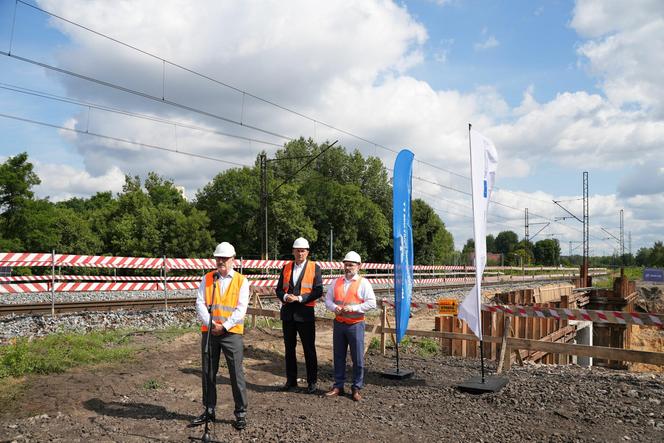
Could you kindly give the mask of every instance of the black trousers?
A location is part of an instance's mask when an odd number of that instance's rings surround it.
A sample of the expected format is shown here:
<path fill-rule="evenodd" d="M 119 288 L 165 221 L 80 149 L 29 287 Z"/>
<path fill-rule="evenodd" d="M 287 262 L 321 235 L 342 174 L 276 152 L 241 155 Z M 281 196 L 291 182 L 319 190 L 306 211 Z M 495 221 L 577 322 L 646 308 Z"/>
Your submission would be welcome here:
<path fill-rule="evenodd" d="M 214 409 L 217 403 L 216 380 L 216 375 L 218 371 L 221 352 L 224 354 L 228 368 L 235 408 L 234 413 L 236 417 L 245 417 L 247 410 L 247 397 L 246 386 L 243 368 L 243 335 L 228 332 L 222 335 L 210 335 L 210 346 L 212 370 L 209 372 L 207 357 L 205 354 L 206 341 L 208 333 L 204 331 L 201 342 L 203 375 L 202 380 L 203 404 L 208 408 Z"/>
<path fill-rule="evenodd" d="M 306 367 L 307 379 L 308 384 L 317 383 L 317 371 L 318 367 L 315 343 L 315 321 L 306 322 L 286 321 L 282 321 L 282 326 L 284 338 L 287 382 L 291 384 L 296 384 L 297 380 L 297 368 L 296 353 L 297 335 L 299 335 L 303 347 Z"/>

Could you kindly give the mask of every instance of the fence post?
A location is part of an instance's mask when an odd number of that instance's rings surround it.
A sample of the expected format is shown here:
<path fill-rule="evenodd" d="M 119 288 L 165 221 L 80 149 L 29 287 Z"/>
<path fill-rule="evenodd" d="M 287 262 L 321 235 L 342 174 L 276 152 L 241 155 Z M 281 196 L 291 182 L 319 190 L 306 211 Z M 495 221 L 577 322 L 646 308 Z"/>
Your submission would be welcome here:
<path fill-rule="evenodd" d="M 165 254 L 162 258 L 162 263 L 163 283 L 164 287 L 163 289 L 164 293 L 164 297 L 165 307 L 168 308 L 167 296 L 167 292 L 166 265 L 166 258 Z"/>
<path fill-rule="evenodd" d="M 505 314 L 504 318 L 504 322 L 503 335 L 501 344 L 501 348 L 499 356 L 499 364 L 497 369 L 497 373 L 501 373 L 503 370 L 508 371 L 511 367 L 511 353 L 507 338 L 508 338 L 511 325 L 511 316 Z"/>
<path fill-rule="evenodd" d="M 381 351 L 383 356 L 387 355 L 386 354 L 386 340 L 385 331 L 387 315 L 387 308 L 385 303 L 381 299 Z"/>
<path fill-rule="evenodd" d="M 252 329 L 255 329 L 256 325 L 256 317 L 255 308 L 256 310 L 258 308 L 258 304 L 257 299 L 258 299 L 258 295 L 256 291 L 254 291 L 253 304 L 254 309 L 254 313 L 252 314 L 252 318 L 251 325 Z"/>
<path fill-rule="evenodd" d="M 51 277 L 51 310 L 52 316 L 55 316 L 55 289 L 54 291 L 55 285 L 55 251 L 53 248 L 52 253 L 52 267 L 51 272 L 52 270 Z"/>

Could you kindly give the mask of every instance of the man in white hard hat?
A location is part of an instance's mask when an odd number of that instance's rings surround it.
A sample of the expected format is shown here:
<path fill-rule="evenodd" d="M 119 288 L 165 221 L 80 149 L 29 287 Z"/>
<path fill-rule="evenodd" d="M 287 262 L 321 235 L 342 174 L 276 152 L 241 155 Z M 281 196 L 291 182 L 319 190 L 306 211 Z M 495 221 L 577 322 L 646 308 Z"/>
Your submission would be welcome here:
<path fill-rule="evenodd" d="M 247 397 L 243 366 L 243 333 L 244 319 L 249 301 L 249 282 L 243 275 L 233 270 L 234 266 L 235 248 L 229 242 L 221 242 L 214 251 L 216 270 L 206 274 L 201 281 L 196 302 L 196 311 L 201 324 L 202 338 L 201 342 L 203 375 L 202 382 L 204 413 L 191 422 L 192 427 L 215 419 L 215 409 L 217 400 L 216 385 L 216 375 L 218 371 L 220 355 L 223 351 L 228 368 L 234 402 L 235 428 L 240 430 L 246 428 Z M 205 353 L 208 336 L 211 365 L 210 369 Z M 211 323 L 211 332 L 207 329 Z"/>
<path fill-rule="evenodd" d="M 300 237 L 295 240 L 292 249 L 294 260 L 283 267 L 276 289 L 276 295 L 282 302 L 280 316 L 282 323 L 285 349 L 286 381 L 281 390 L 288 391 L 297 387 L 297 370 L 296 351 L 297 335 L 299 335 L 304 352 L 307 378 L 307 393 L 312 394 L 317 393 L 317 371 L 318 367 L 315 343 L 315 314 L 314 310 L 316 302 L 323 294 L 323 287 L 321 271 L 319 265 L 308 259 L 309 251 L 309 242 L 304 238 Z"/>
<path fill-rule="evenodd" d="M 353 380 L 351 388 L 351 398 L 355 401 L 361 401 L 360 391 L 364 385 L 364 348 L 365 312 L 376 308 L 376 301 L 373 289 L 369 281 L 359 275 L 361 260 L 359 254 L 354 251 L 349 251 L 343 259 L 344 271 L 344 276 L 336 279 L 328 288 L 325 300 L 326 308 L 336 314 L 333 329 L 333 353 L 335 382 L 331 390 L 324 395 L 328 397 L 335 397 L 344 393 L 346 361 L 347 351 L 349 347 L 353 366 Z"/>

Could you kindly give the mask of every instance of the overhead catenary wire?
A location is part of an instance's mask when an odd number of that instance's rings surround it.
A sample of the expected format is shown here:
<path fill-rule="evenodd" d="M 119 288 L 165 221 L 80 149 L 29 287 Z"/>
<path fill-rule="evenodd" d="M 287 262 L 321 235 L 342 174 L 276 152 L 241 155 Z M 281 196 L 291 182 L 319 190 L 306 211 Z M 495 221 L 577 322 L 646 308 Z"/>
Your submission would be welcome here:
<path fill-rule="evenodd" d="M 0 89 L 38 97 L 88 108 L 89 109 L 95 109 L 132 117 L 180 127 L 219 135 L 277 147 L 281 147 L 284 145 L 263 140 L 211 129 L 174 120 L 169 120 L 146 114 L 138 113 L 85 101 L 77 100 L 46 92 L 40 91 L 0 82 Z"/>
<path fill-rule="evenodd" d="M 112 136 L 83 131 L 78 129 L 62 126 L 40 121 L 12 115 L 0 113 L 0 117 L 48 127 L 56 129 L 68 131 L 83 135 L 91 136 L 113 141 L 129 144 L 146 148 L 153 149 L 184 155 L 231 165 L 241 167 L 250 167 L 250 165 L 243 164 L 213 157 L 165 147 L 151 144 L 144 143 Z"/>

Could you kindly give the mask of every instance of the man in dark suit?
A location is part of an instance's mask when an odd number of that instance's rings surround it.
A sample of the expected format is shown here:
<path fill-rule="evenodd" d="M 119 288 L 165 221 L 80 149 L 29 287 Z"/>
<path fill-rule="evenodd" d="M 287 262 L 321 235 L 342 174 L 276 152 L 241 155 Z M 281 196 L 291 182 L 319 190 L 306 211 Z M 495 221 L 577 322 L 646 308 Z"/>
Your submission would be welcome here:
<path fill-rule="evenodd" d="M 297 370 L 296 351 L 297 335 L 299 335 L 303 346 L 307 376 L 307 392 L 313 394 L 317 392 L 317 359 L 315 343 L 315 314 L 314 309 L 316 300 L 323 295 L 323 289 L 321 269 L 316 263 L 308 260 L 309 244 L 305 238 L 297 238 L 293 245 L 294 261 L 285 265 L 281 272 L 276 291 L 276 295 L 282 302 L 280 317 L 282 322 L 285 348 L 286 374 L 286 382 L 282 389 L 287 392 L 297 386 Z"/>

